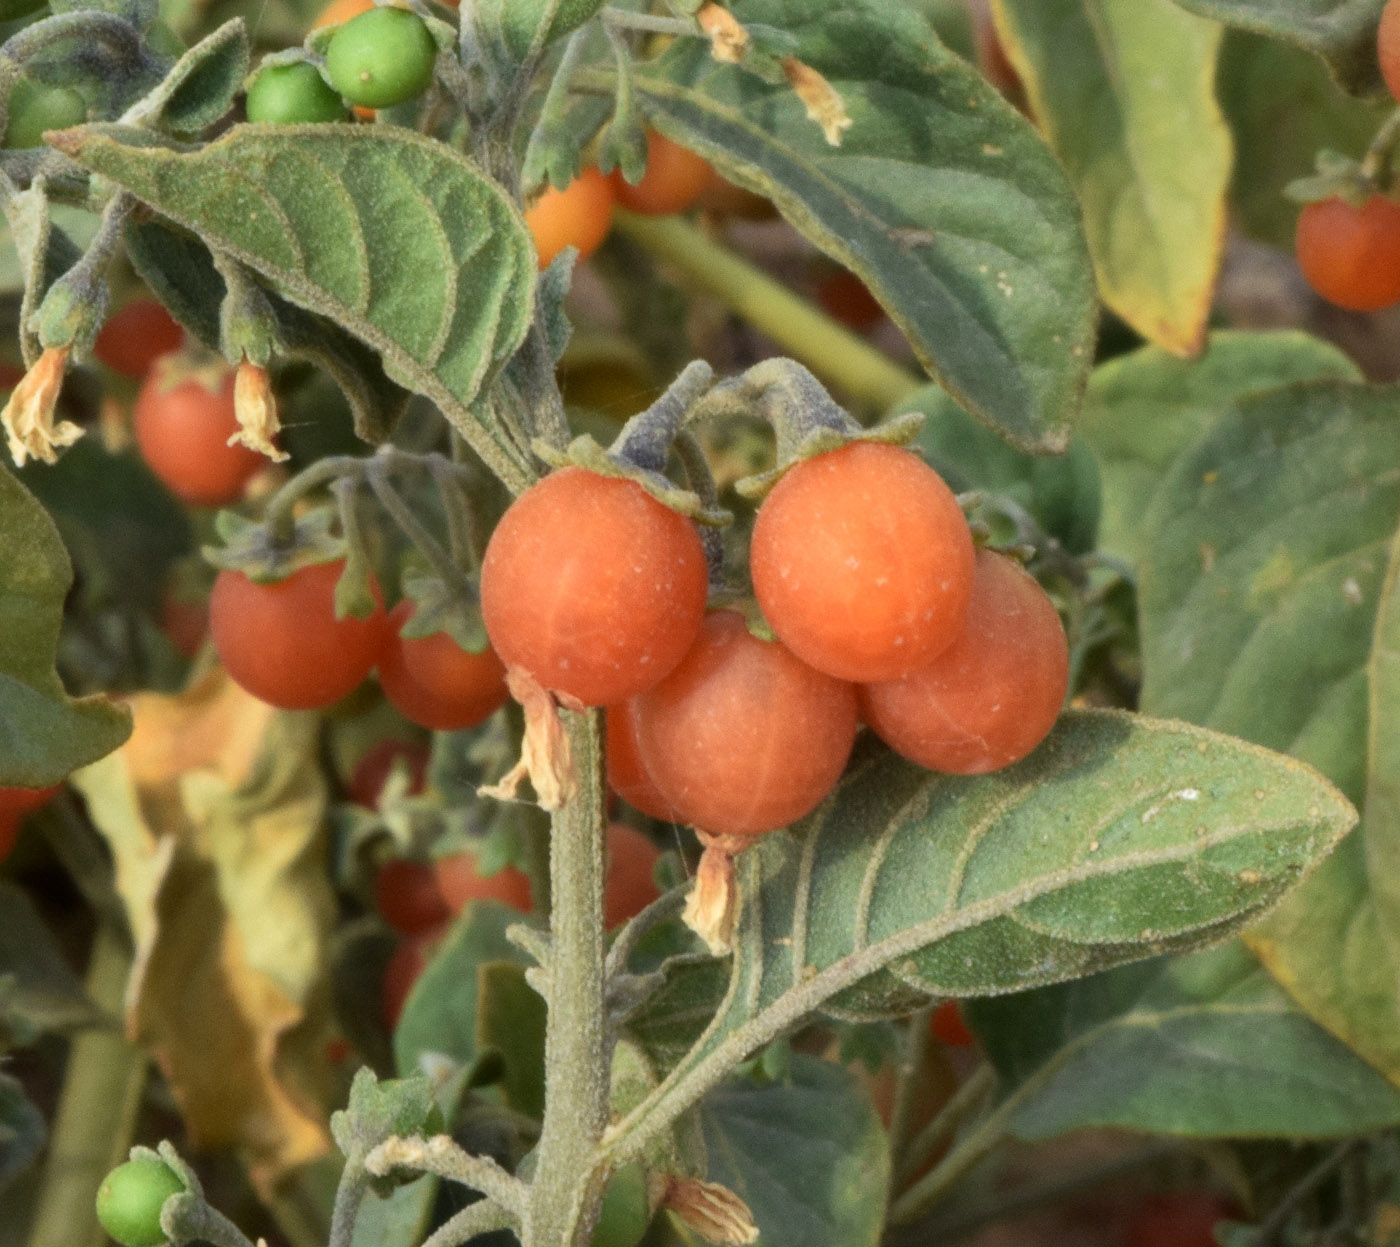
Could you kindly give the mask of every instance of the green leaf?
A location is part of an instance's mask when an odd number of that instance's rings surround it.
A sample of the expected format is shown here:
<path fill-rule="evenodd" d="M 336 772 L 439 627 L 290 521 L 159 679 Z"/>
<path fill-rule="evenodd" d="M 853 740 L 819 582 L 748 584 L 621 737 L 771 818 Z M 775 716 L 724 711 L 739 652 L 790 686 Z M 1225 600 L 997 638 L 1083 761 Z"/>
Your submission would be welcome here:
<path fill-rule="evenodd" d="M 1317 152 L 1325 149 L 1356 154 L 1363 152 L 1385 117 L 1387 106 L 1376 100 L 1361 100 L 1344 94 L 1317 59 L 1285 43 L 1233 29 L 1226 34 L 1216 84 L 1236 142 L 1236 163 L 1231 191 L 1232 223 L 1259 240 L 1291 253 L 1299 208 L 1283 193 L 1289 182 L 1313 174 Z"/>
<path fill-rule="evenodd" d="M 391 377 L 434 401 L 497 474 L 518 485 L 530 477 L 523 456 L 469 410 L 474 399 L 522 342 L 533 315 L 536 268 L 532 244 L 518 209 L 506 192 L 451 148 L 397 127 L 320 124 L 301 127 L 243 125 L 198 152 L 181 152 L 150 146 L 131 146 L 94 128 L 70 133 L 65 149 L 71 157 L 128 190 L 163 215 L 256 272 L 290 303 L 334 321 L 380 354 Z"/>
<path fill-rule="evenodd" d="M 883 1230 L 890 1163 L 888 1144 L 873 1105 L 850 1071 L 809 1056 L 795 1055 L 787 1081 L 762 1085 L 750 1079 L 729 1081 L 706 1097 L 698 1112 L 710 1161 L 707 1178 L 731 1189 L 747 1203 L 760 1230 L 764 1247 L 877 1247 Z"/>
<path fill-rule="evenodd" d="M 524 62 L 533 47 L 541 51 L 550 43 L 572 32 L 595 15 L 603 6 L 604 0 L 477 0 L 476 9 L 478 22 L 498 36 L 515 65 Z"/>
<path fill-rule="evenodd" d="M 88 997 L 25 893 L 11 884 L 0 882 L 0 981 L 10 977 L 10 988 L 0 995 L 0 1032 L 17 1024 L 32 1034 L 94 1025 L 103 1017 Z"/>
<path fill-rule="evenodd" d="M 860 275 L 909 339 L 921 362 L 965 407 L 1023 449 L 1062 449 L 1093 350 L 1094 294 L 1075 200 L 1057 163 L 1030 126 L 968 64 L 942 47 L 924 19 L 902 6 L 799 0 L 748 0 L 733 7 L 741 21 L 778 27 L 799 37 L 799 54 L 840 92 L 853 123 L 838 147 L 829 146 L 786 84 L 769 85 L 741 68 L 715 62 L 703 42 L 679 41 L 657 65 L 638 69 L 637 85 L 644 110 L 657 129 L 705 156 L 724 176 L 769 198 L 807 239 Z"/>
<path fill-rule="evenodd" d="M 536 1120 L 542 1119 L 544 1108 L 544 1047 L 546 1012 L 544 1000 L 526 981 L 524 967 L 514 962 L 481 963 L 477 968 L 476 1051 L 482 1055 L 493 1050 L 501 1056 L 505 1070 L 502 1085 L 508 1105 Z"/>
<path fill-rule="evenodd" d="M 432 1083 L 424 1076 L 379 1081 L 367 1068 L 361 1068 L 356 1074 L 351 1087 L 347 1107 L 332 1114 L 330 1124 L 333 1137 L 347 1159 L 358 1161 L 381 1142 L 396 1135 L 411 1135 L 423 1129 L 435 1107 Z"/>
<path fill-rule="evenodd" d="M 46 1128 L 42 1114 L 26 1097 L 20 1083 L 0 1072 L 0 1192 L 20 1172 L 28 1166 L 38 1153 L 46 1137 Z"/>
<path fill-rule="evenodd" d="M 408 392 L 388 378 L 377 355 L 326 318 L 310 313 L 270 292 L 264 291 L 275 318 L 278 347 L 288 357 L 307 360 L 331 376 L 350 404 L 358 436 L 374 444 L 387 440 L 411 397 Z M 212 350 L 220 350 L 219 308 L 227 289 L 207 247 L 196 237 L 156 220 L 128 225 L 125 235 L 127 254 L 147 284 L 180 323 Z"/>
<path fill-rule="evenodd" d="M 1098 367 L 1091 377 L 1077 430 L 1095 452 L 1104 483 L 1100 547 L 1136 562 L 1150 547 L 1152 538 L 1141 522 L 1174 459 L 1206 433 L 1224 411 L 1239 398 L 1316 377 L 1358 382 L 1361 376 L 1355 364 L 1332 345 L 1298 332 L 1224 332 L 1211 334 L 1204 354 L 1192 361 L 1180 361 L 1158 347 L 1146 347 Z"/>
<path fill-rule="evenodd" d="M 20 344 L 26 365 L 32 365 L 43 350 L 36 331 L 30 324 L 30 318 L 41 304 L 50 287 L 81 258 L 81 252 L 63 230 L 54 226 L 52 220 L 52 207 L 42 189 L 32 187 L 7 198 L 4 203 L 4 210 L 18 256 L 23 292 L 20 314 Z"/>
<path fill-rule="evenodd" d="M 1357 94 L 1373 93 L 1383 87 L 1376 55 L 1376 30 L 1386 0 L 1176 0 L 1182 7 L 1206 17 L 1295 44 L 1322 57 L 1343 86 Z"/>
<path fill-rule="evenodd" d="M 472 1066 L 482 1054 L 478 1044 L 478 1026 L 490 1024 L 478 1019 L 480 979 L 478 970 L 492 963 L 529 964 L 526 955 L 505 939 L 505 928 L 524 919 L 518 911 L 492 901 L 474 901 L 466 907 L 415 983 L 407 999 L 393 1041 L 398 1071 L 406 1075 L 421 1069 L 420 1058 L 427 1054 L 443 1054 L 463 1066 Z"/>
<path fill-rule="evenodd" d="M 1145 674 L 1142 705 L 1152 712 L 1175 714 L 1291 752 L 1321 769 L 1356 801 L 1367 795 L 1368 673 L 1387 558 L 1400 514 L 1400 483 L 1393 473 L 1400 447 L 1395 390 L 1334 381 L 1314 381 L 1243 398 L 1168 471 L 1148 517 L 1140 595 Z M 1307 1012 L 1393 1079 L 1400 1082 L 1400 976 L 1385 934 L 1384 901 L 1367 875 L 1366 845 L 1397 833 L 1384 822 L 1349 839 L 1319 873 L 1246 938 L 1258 956 Z"/>
<path fill-rule="evenodd" d="M 0 563 L 0 786 L 45 787 L 116 749 L 130 735 L 130 714 L 102 697 L 69 700 L 53 664 L 64 600 L 72 581 L 71 567 L 58 534 L 44 511 L 10 472 L 0 467 L 0 549 L 7 551 Z"/>
<path fill-rule="evenodd" d="M 1252 955 L 1238 941 L 1186 957 L 1155 959 L 1080 980 L 1009 997 L 970 1002 L 966 1012 L 1004 1083 L 1008 1133 L 1026 1140 L 1045 1139 L 1077 1129 L 1106 1126 L 1198 1138 L 1243 1136 L 1336 1137 L 1380 1129 L 1400 1122 L 1400 1091 L 1297 1008 Z"/>
<path fill-rule="evenodd" d="M 993 0 L 998 32 L 1027 89 L 1033 110 L 1080 196 L 1089 248 L 1105 302 L 1144 337 L 1178 355 L 1190 355 L 1201 347 L 1224 242 L 1226 192 L 1231 170 L 1232 142 L 1214 96 L 1221 28 L 1181 11 L 1168 0 Z"/>
<path fill-rule="evenodd" d="M 249 41 L 244 20 L 237 18 L 223 24 L 183 55 L 156 91 L 142 103 L 143 120 L 175 133 L 194 135 L 212 125 L 229 111 L 248 74 L 250 55 Z"/>
<path fill-rule="evenodd" d="M 1206 944 L 1251 921 L 1277 903 L 1355 823 L 1355 810 L 1321 776 L 1289 759 L 1201 729 L 1113 712 L 1071 712 L 1032 756 L 999 773 L 973 778 L 936 776 L 879 749 L 854 767 L 830 799 L 791 834 L 769 834 L 739 860 L 741 910 L 727 993 L 713 1022 L 652 1099 L 626 1119 L 645 1136 L 658 1130 L 734 1064 L 817 1009 L 852 1018 L 899 1012 L 928 997 L 989 995 L 1069 979 L 1147 956 Z"/>

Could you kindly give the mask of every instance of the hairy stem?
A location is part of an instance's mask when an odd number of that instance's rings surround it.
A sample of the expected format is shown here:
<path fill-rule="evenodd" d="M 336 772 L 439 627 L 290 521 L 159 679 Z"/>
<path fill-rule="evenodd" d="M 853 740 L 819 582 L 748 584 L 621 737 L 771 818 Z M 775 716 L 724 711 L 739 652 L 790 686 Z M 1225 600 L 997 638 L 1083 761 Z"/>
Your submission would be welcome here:
<path fill-rule="evenodd" d="M 126 1041 L 118 1028 L 88 1030 L 74 1040 L 48 1151 L 28 1247 L 98 1247 L 107 1240 L 96 1219 L 94 1202 L 98 1186 L 109 1171 L 125 1159 L 135 1128 L 147 1067 L 146 1055 Z M 117 1016 L 121 1013 L 132 958 L 124 935 L 115 925 L 105 924 L 98 928 L 86 979 L 87 992 L 99 1007 Z"/>
<path fill-rule="evenodd" d="M 743 258 L 677 217 L 647 217 L 619 211 L 615 219 L 620 232 L 682 271 L 687 279 L 714 295 L 853 402 L 883 412 L 925 383 Z"/>
<path fill-rule="evenodd" d="M 547 971 L 549 987 L 546 1038 L 546 1106 L 538 1152 L 539 1164 L 525 1216 L 523 1238 L 528 1247 L 570 1247 L 590 1233 L 606 1176 L 597 1147 L 608 1119 L 610 1053 L 604 1026 L 603 826 L 605 789 L 602 769 L 601 714 L 562 712 L 578 780 L 577 794 L 555 815 L 551 847 L 551 949 Z"/>

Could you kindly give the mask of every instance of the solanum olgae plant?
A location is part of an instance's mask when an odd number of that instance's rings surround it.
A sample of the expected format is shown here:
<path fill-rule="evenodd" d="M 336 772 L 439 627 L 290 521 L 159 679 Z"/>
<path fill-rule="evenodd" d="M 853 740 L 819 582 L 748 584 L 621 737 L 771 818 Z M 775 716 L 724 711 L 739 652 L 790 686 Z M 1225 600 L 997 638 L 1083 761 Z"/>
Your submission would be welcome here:
<path fill-rule="evenodd" d="M 1400 398 L 1394 323 L 1362 316 L 1399 300 L 1400 0 L 399 0 L 157 6 L 157 0 L 21 0 L 0 12 L 0 196 L 7 228 L 0 566 L 0 1050 L 22 1057 L 0 1067 L 0 1243 L 372 1247 L 719 1244 L 818 1247 L 957 1241 L 1013 1211 L 1044 1210 L 1114 1174 L 1122 1212 L 1094 1242 L 1389 1243 L 1400 1213 Z M 1012 1148 L 1029 1180 L 1007 1195 L 1000 1164 Z M 1264 317 L 1247 293 L 1265 270 L 1276 294 Z"/>

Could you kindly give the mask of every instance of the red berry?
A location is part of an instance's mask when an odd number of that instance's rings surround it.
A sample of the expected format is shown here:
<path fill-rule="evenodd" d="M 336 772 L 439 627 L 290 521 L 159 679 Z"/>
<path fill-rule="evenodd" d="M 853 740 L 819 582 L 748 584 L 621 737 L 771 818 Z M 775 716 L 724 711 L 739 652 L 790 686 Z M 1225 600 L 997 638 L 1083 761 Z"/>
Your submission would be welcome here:
<path fill-rule="evenodd" d="M 387 923 L 402 934 L 412 935 L 438 928 L 451 919 L 453 913 L 443 893 L 433 865 L 406 859 L 396 859 L 384 863 L 376 872 L 374 886 L 376 908 Z"/>
<path fill-rule="evenodd" d="M 458 914 L 472 900 L 486 899 L 498 901 L 525 913 L 530 912 L 532 905 L 531 889 L 528 877 L 514 866 L 507 866 L 489 876 L 477 873 L 474 855 L 467 851 L 437 859 L 434 865 L 440 889 L 452 914 Z"/>
<path fill-rule="evenodd" d="M 613 181 L 618 204 L 632 211 L 648 215 L 667 215 L 687 211 L 710 185 L 712 170 L 707 161 L 696 153 L 656 132 L 650 132 L 647 139 L 648 152 L 645 173 L 642 179 L 634 185 L 626 181 L 619 170 L 614 172 Z"/>
<path fill-rule="evenodd" d="M 396 740 L 384 740 L 372 747 L 359 760 L 347 784 L 348 795 L 356 803 L 370 809 L 378 808 L 382 791 L 395 761 L 401 757 L 407 765 L 409 773 L 409 794 L 415 795 L 424 791 L 429 753 L 424 746 Z"/>
<path fill-rule="evenodd" d="M 1378 32 L 1378 59 L 1383 78 L 1392 96 L 1400 101 L 1400 4 L 1395 0 L 1389 0 L 1382 12 Z"/>
<path fill-rule="evenodd" d="M 865 686 L 860 693 L 863 718 L 894 751 L 928 769 L 957 774 L 977 774 L 1000 769 L 1025 756 L 1042 741 L 1056 722 L 1068 686 L 1068 647 L 1056 609 L 1038 583 L 1015 561 L 983 549 L 978 554 L 971 602 L 963 634 L 933 662 L 897 680 Z"/>
<path fill-rule="evenodd" d="M 1144 1199 L 1130 1216 L 1124 1236 L 1124 1247 L 1217 1247 L 1213 1227 L 1222 1220 L 1239 1218 L 1241 1210 L 1235 1202 L 1213 1192 L 1201 1190 L 1184 1190 L 1159 1194 Z"/>
<path fill-rule="evenodd" d="M 223 506 L 240 500 L 248 480 L 269 462 L 263 455 L 241 444 L 228 446 L 228 439 L 240 430 L 234 407 L 234 369 L 226 370 L 216 389 L 210 389 L 209 378 L 183 371 L 176 362 L 161 360 L 148 373 L 134 408 L 134 426 L 137 443 L 148 466 L 179 499 L 192 505 Z"/>
<path fill-rule="evenodd" d="M 98 334 L 94 347 L 95 357 L 115 371 L 134 380 L 144 377 L 157 358 L 178 350 L 184 343 L 184 332 L 160 303 L 150 298 L 136 298 L 111 315 Z"/>
<path fill-rule="evenodd" d="M 935 1040 L 948 1046 L 963 1047 L 972 1045 L 976 1040 L 964 1022 L 958 1002 L 953 999 L 939 1004 L 930 1017 L 930 1034 Z"/>
<path fill-rule="evenodd" d="M 784 474 L 760 506 L 749 554 L 754 590 L 764 614 L 779 639 L 804 662 L 839 679 L 861 682 L 890 679 L 928 663 L 951 644 L 963 626 L 971 590 L 974 555 L 969 528 L 953 493 L 933 470 L 909 450 L 879 443 L 859 442 L 799 463 Z"/>
<path fill-rule="evenodd" d="M 605 840 L 607 860 L 604 903 L 604 920 L 607 928 L 614 928 L 637 914 L 660 895 L 654 880 L 654 870 L 661 852 L 647 836 L 624 823 L 614 822 L 607 827 Z"/>
<path fill-rule="evenodd" d="M 856 699 L 853 687 L 806 666 L 780 643 L 762 641 L 750 632 L 743 616 L 731 610 L 709 614 L 694 644 L 676 670 L 637 701 L 637 738 L 644 767 L 680 819 L 713 834 L 756 835 L 790 824 L 814 809 L 834 786 L 850 754 L 857 726 Z"/>
<path fill-rule="evenodd" d="M 608 783 L 614 792 L 635 809 L 654 818 L 674 822 L 675 815 L 669 803 L 657 788 L 641 762 L 636 735 L 636 705 L 634 699 L 608 707 L 606 715 L 606 766 Z"/>
<path fill-rule="evenodd" d="M 219 657 L 232 678 L 246 690 L 267 703 L 286 709 L 307 709 L 328 706 L 352 692 L 372 670 L 387 642 L 384 615 L 379 609 L 369 619 L 335 618 L 334 589 L 344 567 L 343 560 L 304 566 L 282 581 L 264 584 L 251 581 L 241 572 L 225 570 L 218 575 L 210 599 L 210 631 Z"/>
<path fill-rule="evenodd" d="M 1376 311 L 1400 302 L 1400 204 L 1381 195 L 1373 195 L 1358 207 L 1337 196 L 1305 205 L 1298 219 L 1295 248 L 1302 271 L 1313 289 L 1337 306 L 1358 311 Z"/>
<path fill-rule="evenodd" d="M 415 639 L 405 639 L 400 631 L 414 613 L 412 602 L 401 602 L 390 615 L 391 634 L 387 648 L 379 663 L 379 681 L 388 700 L 410 721 L 434 730 L 459 730 L 479 724 L 506 703 L 508 695 L 504 667 L 490 646 L 478 653 L 462 649 L 446 632 Z"/>
<path fill-rule="evenodd" d="M 504 514 L 488 544 L 481 575 L 482 613 L 493 646 L 507 667 L 521 667 L 547 688 L 592 707 L 617 703 L 655 684 L 680 661 L 699 628 L 708 591 L 707 568 L 700 539 L 692 522 L 660 503 L 635 482 L 569 467 L 550 475 L 522 494 Z"/>

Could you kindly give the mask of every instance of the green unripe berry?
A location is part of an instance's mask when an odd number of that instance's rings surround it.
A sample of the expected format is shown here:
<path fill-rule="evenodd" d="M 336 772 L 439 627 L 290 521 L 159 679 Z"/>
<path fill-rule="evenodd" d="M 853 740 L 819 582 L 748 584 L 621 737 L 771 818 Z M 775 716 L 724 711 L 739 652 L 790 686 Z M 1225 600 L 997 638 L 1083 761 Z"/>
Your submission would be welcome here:
<path fill-rule="evenodd" d="M 327 73 L 336 90 L 353 104 L 371 108 L 386 108 L 406 101 L 420 94 L 431 83 L 438 49 L 422 19 L 407 10 L 382 6 L 357 15 L 336 30 L 326 50 Z"/>
<path fill-rule="evenodd" d="M 87 118 L 87 106 L 82 96 L 68 88 L 47 86 L 22 78 L 15 82 L 8 101 L 8 116 L 3 141 L 4 148 L 18 149 L 42 146 L 42 134 L 47 130 L 59 130 L 82 123 Z"/>
<path fill-rule="evenodd" d="M 349 111 L 343 100 L 324 80 L 314 65 L 303 61 L 292 64 L 265 66 L 256 76 L 247 89 L 246 110 L 248 121 L 281 124 L 331 122 L 346 120 Z"/>
<path fill-rule="evenodd" d="M 125 1163 L 112 1170 L 103 1181 L 96 1198 L 96 1211 L 99 1222 L 109 1235 L 124 1247 L 158 1247 L 168 1241 L 158 1222 L 161 1211 L 168 1197 L 185 1192 L 186 1187 L 174 1171 L 162 1161 L 150 1158 L 140 1158 Z"/>
<path fill-rule="evenodd" d="M 615 1172 L 606 1189 L 592 1240 L 592 1247 L 635 1247 L 646 1231 L 650 1218 L 650 1212 L 645 1171 L 639 1164 L 633 1163 L 624 1166 Z"/>

